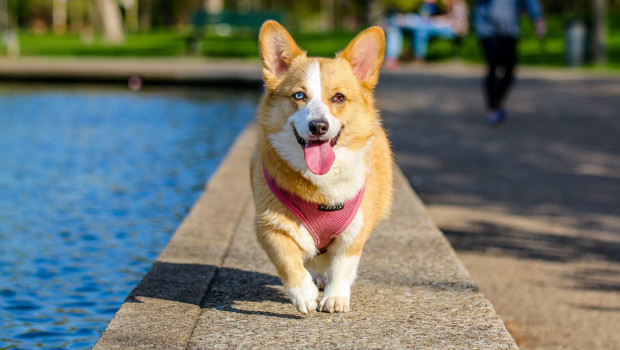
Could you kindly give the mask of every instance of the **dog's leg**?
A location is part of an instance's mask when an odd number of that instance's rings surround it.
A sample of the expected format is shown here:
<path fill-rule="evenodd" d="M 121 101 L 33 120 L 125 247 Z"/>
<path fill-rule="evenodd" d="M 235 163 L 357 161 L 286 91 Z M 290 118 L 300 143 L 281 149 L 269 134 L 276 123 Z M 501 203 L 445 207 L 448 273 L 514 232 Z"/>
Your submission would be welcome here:
<path fill-rule="evenodd" d="M 356 277 L 358 265 L 364 244 L 368 237 L 371 229 L 363 226 L 363 220 L 362 210 L 360 210 L 347 229 L 339 236 L 335 240 L 329 248 L 327 253 L 330 257 L 330 261 L 327 271 L 327 285 L 325 289 L 323 297 L 319 305 L 319 310 L 329 312 L 345 312 L 349 311 L 350 303 L 350 295 L 351 287 Z"/>
<path fill-rule="evenodd" d="M 349 311 L 350 303 L 350 295 L 351 287 L 356 277 L 358 264 L 360 259 L 360 255 L 349 255 L 344 252 L 336 252 L 332 259 L 327 272 L 328 283 L 319 307 L 320 311 L 335 312 L 345 312 Z"/>
<path fill-rule="evenodd" d="M 329 263 L 329 254 L 325 253 L 314 257 L 306 262 L 305 265 L 312 277 L 319 290 L 324 290 L 326 286 L 327 282 L 326 270 L 327 270 Z"/>
<path fill-rule="evenodd" d="M 310 274 L 303 265 L 303 251 L 293 238 L 288 233 L 271 231 L 267 234 L 263 235 L 260 240 L 269 257 L 277 269 L 278 273 L 282 280 L 283 285 L 293 304 L 299 311 L 305 314 L 316 310 L 318 303 L 318 291 L 317 287 L 314 283 Z"/>

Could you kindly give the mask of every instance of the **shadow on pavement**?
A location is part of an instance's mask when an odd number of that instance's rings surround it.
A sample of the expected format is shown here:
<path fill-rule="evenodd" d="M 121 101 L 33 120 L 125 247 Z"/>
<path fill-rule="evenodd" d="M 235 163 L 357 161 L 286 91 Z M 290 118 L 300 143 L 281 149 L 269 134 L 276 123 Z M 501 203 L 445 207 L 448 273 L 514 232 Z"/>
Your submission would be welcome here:
<path fill-rule="evenodd" d="M 565 277 L 570 279 L 576 283 L 573 289 L 606 291 L 613 292 L 620 292 L 620 269 L 589 268 L 585 269 L 581 269 L 574 273 L 568 274 Z M 613 311 L 620 311 L 620 308 L 617 308 Z"/>
<path fill-rule="evenodd" d="M 618 263 L 620 259 L 620 136 L 620 119 L 616 116 L 620 107 L 620 82 L 591 79 L 570 81 L 554 81 L 539 79 L 520 79 L 508 102 L 508 122 L 495 128 L 486 126 L 479 78 L 408 73 L 383 75 L 377 93 L 380 109 L 393 146 L 396 160 L 423 201 L 430 207 L 466 208 L 472 211 L 483 211 L 493 208 L 507 217 L 537 218 L 554 227 L 557 219 L 572 230 L 572 235 L 520 229 L 513 224 L 502 225 L 499 220 L 477 221 L 480 217 L 464 220 L 465 230 L 439 225 L 457 251 L 495 251 L 523 258 L 568 262 L 585 258 Z M 606 288 L 595 283 L 583 282 L 583 288 Z M 616 291 L 618 285 L 614 284 L 610 288 Z"/>
<path fill-rule="evenodd" d="M 229 268 L 219 268 L 213 265 L 187 264 L 180 264 L 160 262 L 155 262 L 151 269 L 136 288 L 131 293 L 125 301 L 140 303 L 139 297 L 153 298 L 197 305 L 207 308 L 250 315 L 254 314 L 293 319 L 298 319 L 302 317 L 292 314 L 281 314 L 269 312 L 243 310 L 234 306 L 239 302 L 270 302 L 290 304 L 288 298 L 276 287 L 281 285 L 280 277 L 262 273 Z"/>
<path fill-rule="evenodd" d="M 202 305 L 203 308 L 213 309 L 249 315 L 259 315 L 290 319 L 303 319 L 299 316 L 294 314 L 284 314 L 267 311 L 253 310 L 246 310 L 236 307 L 237 302 L 255 302 L 259 303 L 268 302 L 272 302 L 284 304 L 290 304 L 288 297 L 277 287 L 282 285 L 279 277 L 262 273 L 229 268 L 221 268 L 216 274 L 213 284 L 209 289 L 208 294 Z M 289 310 L 294 311 L 293 306 Z"/>
<path fill-rule="evenodd" d="M 476 231 L 442 230 L 450 242 L 460 250 L 469 251 L 494 251 L 501 250 L 503 254 L 519 257 L 558 262 L 570 262 L 586 258 L 620 262 L 620 244 L 601 240 L 555 234 L 520 232 L 487 223 L 475 223 Z"/>

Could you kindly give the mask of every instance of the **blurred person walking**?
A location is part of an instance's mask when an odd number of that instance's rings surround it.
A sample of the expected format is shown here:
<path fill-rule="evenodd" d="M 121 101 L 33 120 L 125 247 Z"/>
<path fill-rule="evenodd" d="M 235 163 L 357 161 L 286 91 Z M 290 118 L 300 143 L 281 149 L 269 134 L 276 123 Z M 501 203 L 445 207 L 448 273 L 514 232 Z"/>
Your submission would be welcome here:
<path fill-rule="evenodd" d="M 487 113 L 487 122 L 491 125 L 498 125 L 505 121 L 506 117 L 505 104 L 507 93 L 514 79 L 514 72 L 517 61 L 517 48 L 519 33 L 519 15 L 522 10 L 527 10 L 531 19 L 535 24 L 539 38 L 543 38 L 546 31 L 546 25 L 543 18 L 541 6 L 539 0 L 475 0 L 473 11 L 473 20 L 475 30 L 480 42 L 488 68 L 487 74 L 483 82 L 483 87 L 486 99 Z"/>

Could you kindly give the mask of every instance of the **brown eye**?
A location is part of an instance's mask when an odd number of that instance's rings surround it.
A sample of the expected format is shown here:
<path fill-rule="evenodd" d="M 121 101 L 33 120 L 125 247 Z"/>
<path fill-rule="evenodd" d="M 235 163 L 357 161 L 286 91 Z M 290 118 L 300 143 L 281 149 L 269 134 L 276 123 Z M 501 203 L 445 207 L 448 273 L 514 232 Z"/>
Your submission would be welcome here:
<path fill-rule="evenodd" d="M 332 98 L 332 102 L 340 103 L 346 101 L 346 97 L 342 94 L 340 93 L 336 93 Z"/>

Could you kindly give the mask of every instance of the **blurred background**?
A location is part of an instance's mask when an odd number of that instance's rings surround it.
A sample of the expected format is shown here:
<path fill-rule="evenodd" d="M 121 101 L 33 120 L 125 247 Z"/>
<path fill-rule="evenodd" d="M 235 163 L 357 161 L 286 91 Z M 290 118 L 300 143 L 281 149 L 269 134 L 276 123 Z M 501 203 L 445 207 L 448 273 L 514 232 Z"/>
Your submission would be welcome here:
<path fill-rule="evenodd" d="M 3 33 L 0 54 L 12 56 L 115 56 L 138 57 L 198 55 L 208 57 L 257 58 L 256 34 L 261 23 L 268 18 L 279 20 L 292 32 L 301 45 L 312 55 L 331 55 L 342 48 L 360 28 L 379 23 L 391 13 L 412 11 L 418 7 L 422 0 L 316 0 L 296 2 L 277 0 L 0 0 L 0 29 Z M 620 0 L 542 0 L 548 27 L 548 35 L 546 41 L 539 41 L 535 38 L 533 25 L 524 19 L 520 55 L 522 64 L 554 66 L 587 64 L 595 60 L 610 68 L 620 68 Z M 456 49 L 448 40 L 434 40 L 430 45 L 428 58 L 432 61 L 459 58 L 468 62 L 480 62 L 482 58 L 474 36 L 471 32 Z M 606 53 L 597 55 L 592 44 L 601 34 L 605 41 Z M 567 43 L 576 41 L 578 57 L 567 60 Z"/>

